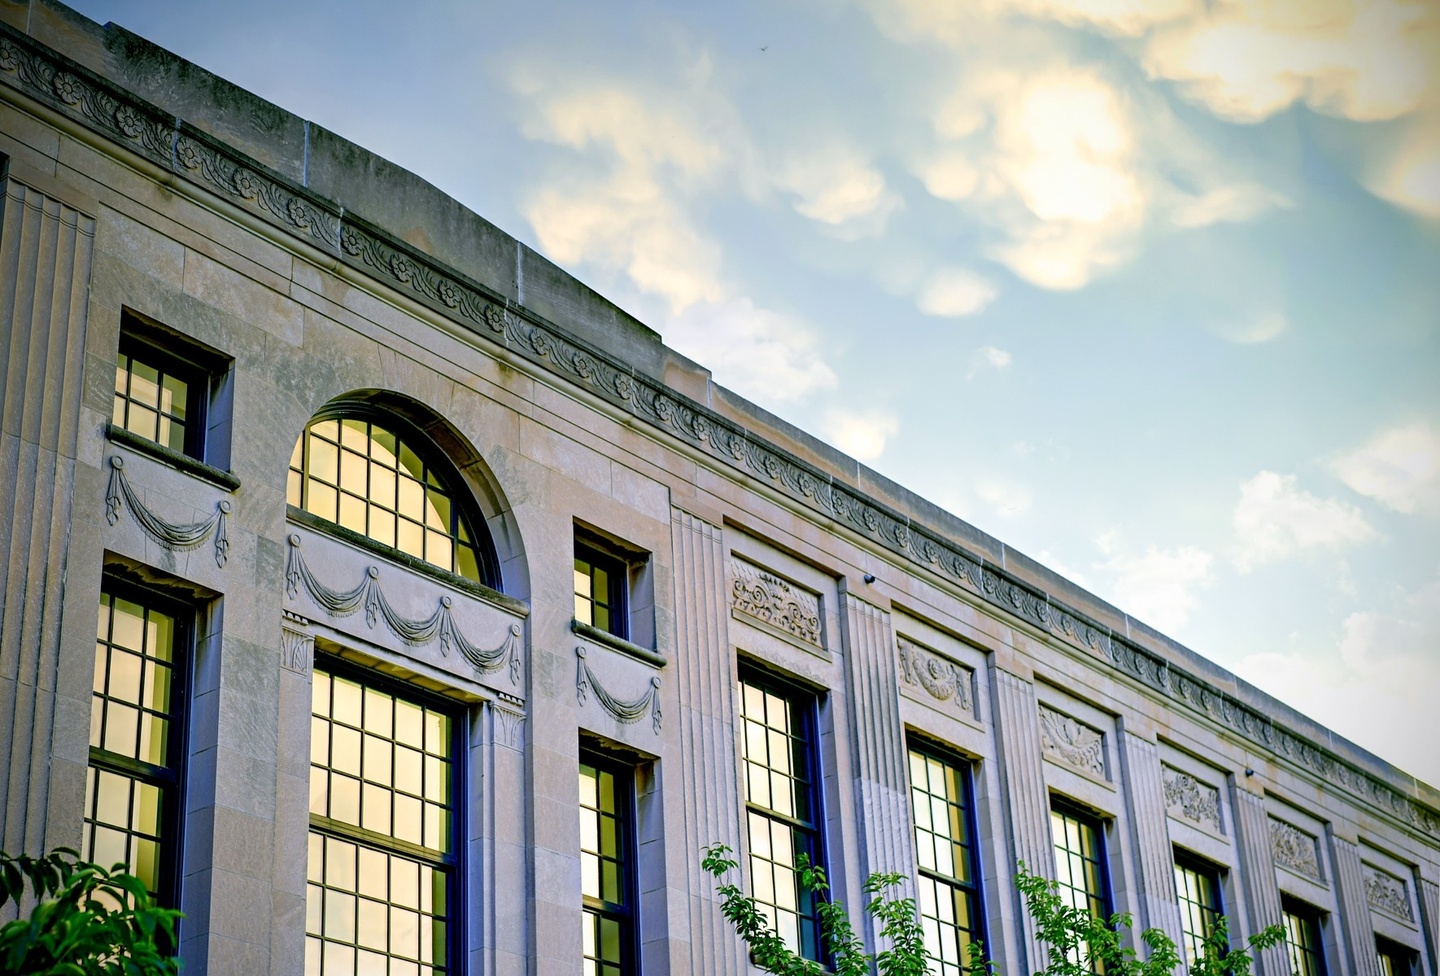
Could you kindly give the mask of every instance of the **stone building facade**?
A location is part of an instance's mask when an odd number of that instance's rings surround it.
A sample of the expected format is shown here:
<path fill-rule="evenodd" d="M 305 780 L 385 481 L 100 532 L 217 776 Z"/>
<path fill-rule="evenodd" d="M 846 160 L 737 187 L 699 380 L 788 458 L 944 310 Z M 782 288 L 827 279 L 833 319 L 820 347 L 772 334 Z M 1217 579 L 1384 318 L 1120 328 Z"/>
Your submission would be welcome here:
<path fill-rule="evenodd" d="M 13 853 L 66 845 L 128 863 L 185 912 L 181 948 L 189 974 L 410 973 L 742 973 L 750 968 L 698 863 L 704 844 L 728 843 L 786 936 L 808 948 L 813 907 L 794 895 L 793 853 L 804 849 L 827 865 L 838 897 L 857 905 L 868 872 L 901 871 L 919 895 L 942 973 L 962 941 L 980 937 L 1010 975 L 1041 964 L 1011 876 L 1017 860 L 1060 880 L 1077 903 L 1127 912 L 1185 942 L 1222 910 L 1239 937 L 1285 919 L 1296 947 L 1266 954 L 1260 972 L 1440 974 L 1440 795 L 1037 564 L 734 395 L 598 294 L 411 174 L 128 33 L 44 0 L 0 0 L 0 438 L 0 748 L 10 757 L 0 794 L 0 846 Z"/>

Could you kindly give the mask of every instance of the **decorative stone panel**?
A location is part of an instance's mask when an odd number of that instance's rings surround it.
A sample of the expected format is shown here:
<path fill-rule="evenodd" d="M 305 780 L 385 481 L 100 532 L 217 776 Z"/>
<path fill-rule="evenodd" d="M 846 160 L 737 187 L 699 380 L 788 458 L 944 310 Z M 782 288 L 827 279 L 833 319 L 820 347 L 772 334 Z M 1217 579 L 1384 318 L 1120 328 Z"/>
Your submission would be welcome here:
<path fill-rule="evenodd" d="M 304 630 L 308 622 L 297 616 L 287 612 L 281 628 L 281 665 L 286 669 L 304 676 L 309 673 L 313 662 L 314 644 L 314 636 Z"/>
<path fill-rule="evenodd" d="M 968 715 L 974 715 L 973 671 L 951 660 L 932 649 L 899 635 L 897 641 L 901 676 L 912 689 L 920 689 L 939 706 L 949 706 Z"/>
<path fill-rule="evenodd" d="M 1414 922 L 1414 917 L 1404 880 L 1370 864 L 1363 864 L 1363 882 L 1368 903 L 1373 908 L 1409 922 Z"/>
<path fill-rule="evenodd" d="M 731 591 L 730 600 L 733 609 L 816 647 L 822 647 L 819 596 L 732 554 L 730 562 Z"/>
<path fill-rule="evenodd" d="M 1165 802 L 1170 815 L 1178 819 L 1188 820 L 1218 833 L 1223 831 L 1220 809 L 1219 789 L 1203 782 L 1185 772 L 1164 764 L 1163 773 Z"/>
<path fill-rule="evenodd" d="M 1317 843 L 1314 837 L 1287 823 L 1271 818 L 1269 823 L 1273 856 L 1276 864 L 1317 881 L 1323 881 L 1319 863 Z"/>
<path fill-rule="evenodd" d="M 1091 775 L 1105 777 L 1106 773 L 1103 746 L 1104 740 L 1103 733 L 1069 716 L 1041 704 L 1039 708 L 1039 724 L 1042 750 L 1051 758 Z"/>

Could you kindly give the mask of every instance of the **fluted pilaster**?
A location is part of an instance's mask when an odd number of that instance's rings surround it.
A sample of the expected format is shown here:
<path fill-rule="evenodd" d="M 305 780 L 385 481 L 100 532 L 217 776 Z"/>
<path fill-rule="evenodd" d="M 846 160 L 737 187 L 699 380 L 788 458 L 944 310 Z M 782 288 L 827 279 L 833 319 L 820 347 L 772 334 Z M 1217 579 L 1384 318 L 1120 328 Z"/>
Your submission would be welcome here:
<path fill-rule="evenodd" d="M 1041 748 L 1036 697 L 1033 682 L 1001 669 L 994 669 L 996 728 L 1002 781 L 1014 855 L 1030 872 L 1054 878 L 1053 844 L 1049 823 L 1049 802 L 1041 762 Z M 1023 946 L 1030 969 L 1043 966 L 1046 955 L 1036 936 L 1034 924 L 1022 902 L 1017 901 L 1016 908 L 1023 927 Z"/>
<path fill-rule="evenodd" d="M 687 964 L 672 954 L 672 971 L 736 975 L 745 968 L 742 947 L 720 912 L 711 877 L 702 872 L 699 862 L 702 847 L 719 842 L 739 852 L 739 784 L 733 727 L 736 711 L 727 625 L 728 609 L 725 587 L 725 555 L 721 528 L 676 508 L 672 512 L 672 541 L 674 560 L 676 641 L 674 659 L 670 666 L 679 685 L 677 726 L 682 754 L 679 801 L 668 809 L 683 823 L 685 868 L 681 876 L 689 878 L 691 957 Z"/>
<path fill-rule="evenodd" d="M 1424 876 L 1416 878 L 1417 892 L 1426 951 L 1429 957 L 1429 973 L 1440 972 L 1440 886 L 1433 880 Z"/>
<path fill-rule="evenodd" d="M 1266 927 L 1281 922 L 1281 906 L 1268 817 L 1263 798 L 1237 787 L 1232 792 L 1241 876 L 1244 884 L 1249 912 L 1249 933 L 1235 933 L 1237 942 L 1241 935 L 1257 932 Z M 1288 954 L 1283 946 L 1260 953 L 1256 961 L 1257 976 L 1289 976 Z"/>
<path fill-rule="evenodd" d="M 911 829 L 904 733 L 899 711 L 899 692 L 890 614 L 849 594 L 842 595 L 846 666 L 855 728 L 850 740 L 854 743 L 855 799 L 860 818 L 862 877 L 879 872 L 900 872 L 907 878 L 914 876 L 914 855 Z"/>
<path fill-rule="evenodd" d="M 1335 886 L 1344 944 L 1340 948 L 1345 971 L 1358 976 L 1380 976 L 1368 901 L 1358 845 L 1336 836 L 1332 833 L 1330 839 Z"/>
<path fill-rule="evenodd" d="M 1168 831 L 1168 819 L 1159 749 L 1155 742 L 1126 731 L 1121 738 L 1121 756 L 1124 767 L 1125 782 L 1129 785 L 1129 817 L 1137 858 L 1137 875 L 1141 916 L 1139 928 L 1161 928 L 1177 945 L 1182 943 L 1183 932 L 1175 888 L 1173 851 Z"/>
<path fill-rule="evenodd" d="M 79 754 L 55 757 L 56 711 L 82 722 L 89 706 L 58 695 L 61 602 L 66 570 L 95 220 L 14 180 L 4 183 L 0 214 L 0 511 L 6 514 L 0 522 L 0 753 L 10 757 L 4 776 L 4 809 L 0 813 L 0 846 L 11 853 L 37 853 L 57 843 L 74 845 L 79 839 L 79 811 L 49 818 L 48 799 L 52 777 L 70 777 L 74 784 L 83 783 L 83 734 Z"/>

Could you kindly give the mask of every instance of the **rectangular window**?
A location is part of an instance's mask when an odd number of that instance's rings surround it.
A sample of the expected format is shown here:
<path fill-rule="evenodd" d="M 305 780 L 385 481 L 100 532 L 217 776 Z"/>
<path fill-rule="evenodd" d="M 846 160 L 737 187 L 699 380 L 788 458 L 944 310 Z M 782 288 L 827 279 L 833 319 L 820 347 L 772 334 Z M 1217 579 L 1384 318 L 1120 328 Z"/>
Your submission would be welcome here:
<path fill-rule="evenodd" d="M 588 976 L 618 976 L 636 972 L 633 908 L 635 902 L 632 822 L 634 803 L 632 771 L 587 752 L 581 756 L 579 774 L 584 973 Z"/>
<path fill-rule="evenodd" d="M 619 637 L 629 638 L 627 599 L 628 568 L 623 560 L 603 552 L 577 539 L 575 544 L 574 573 L 575 619 Z"/>
<path fill-rule="evenodd" d="M 1103 841 L 1103 827 L 1099 820 L 1068 805 L 1057 803 L 1052 807 L 1051 820 L 1058 893 L 1070 907 L 1089 911 L 1094 916 L 1108 919 L 1110 912 L 1108 876 Z M 1101 972 L 1098 963 L 1092 971 Z"/>
<path fill-rule="evenodd" d="M 228 418 L 228 384 L 224 382 L 231 360 L 219 352 L 127 310 L 122 315 L 121 334 L 117 356 L 111 421 L 113 426 L 178 453 L 222 468 L 228 466 L 228 424 L 220 422 Z"/>
<path fill-rule="evenodd" d="M 968 766 L 945 759 L 928 750 L 911 746 L 908 756 L 918 873 L 918 902 L 926 945 L 933 962 L 931 972 L 939 976 L 960 976 L 969 959 L 968 945 L 982 939 L 980 903 L 970 813 L 972 804 Z"/>
<path fill-rule="evenodd" d="M 1202 955 L 1205 940 L 1214 933 L 1219 916 L 1224 913 L 1221 906 L 1218 872 L 1202 862 L 1190 857 L 1177 856 L 1174 865 L 1175 881 L 1184 938 L 1183 949 L 1187 965 L 1192 965 Z"/>
<path fill-rule="evenodd" d="M 364 976 L 375 972 L 399 976 L 437 976 L 452 971 L 453 921 L 457 918 L 455 833 L 457 785 L 455 767 L 459 723 L 444 705 L 399 689 L 363 672 L 316 669 L 313 683 L 306 976 Z"/>
<path fill-rule="evenodd" d="M 1320 946 L 1319 923 L 1319 913 L 1309 907 L 1286 898 L 1282 900 L 1283 924 L 1292 973 L 1296 976 L 1324 976 L 1325 971 Z"/>
<path fill-rule="evenodd" d="M 1412 976 L 1416 970 L 1417 957 L 1414 952 L 1386 939 L 1377 937 L 1376 944 L 1377 960 L 1381 976 Z"/>
<path fill-rule="evenodd" d="M 813 863 L 819 860 L 818 811 L 814 738 L 813 699 L 754 673 L 742 672 L 740 684 L 744 781 L 751 874 L 754 897 L 771 925 L 792 949 L 809 959 L 820 959 L 821 947 L 813 897 L 800 888 L 796 859 L 803 854 Z"/>
<path fill-rule="evenodd" d="M 181 782 L 185 747 L 185 695 L 189 645 L 189 616 L 183 608 L 148 593 L 107 582 L 99 604 L 91 709 L 90 740 L 81 857 L 107 867 L 120 862 L 166 905 L 177 905 Z"/>

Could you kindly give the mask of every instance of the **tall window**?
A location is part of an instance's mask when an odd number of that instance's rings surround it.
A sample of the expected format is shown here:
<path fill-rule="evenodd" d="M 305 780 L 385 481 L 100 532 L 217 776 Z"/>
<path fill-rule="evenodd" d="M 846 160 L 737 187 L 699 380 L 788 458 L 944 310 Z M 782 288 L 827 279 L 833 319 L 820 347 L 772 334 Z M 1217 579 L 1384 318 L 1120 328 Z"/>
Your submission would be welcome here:
<path fill-rule="evenodd" d="M 1282 901 L 1283 924 L 1292 973 L 1296 976 L 1324 976 L 1325 971 L 1320 946 L 1318 914 L 1315 910 L 1287 898 Z"/>
<path fill-rule="evenodd" d="M 465 578 L 493 585 L 495 576 L 485 537 L 477 538 L 454 491 L 433 464 L 393 430 L 363 417 L 349 417 L 312 422 L 297 442 L 290 463 L 287 492 L 289 504 Z"/>
<path fill-rule="evenodd" d="M 575 544 L 574 569 L 575 619 L 620 637 L 628 637 L 626 595 L 628 580 L 628 568 L 623 561 L 577 540 Z"/>
<path fill-rule="evenodd" d="M 1222 912 L 1217 871 L 1192 858 L 1177 856 L 1174 867 L 1176 891 L 1180 909 L 1184 941 L 1184 949 L 1187 965 L 1192 965 L 1202 955 L 1205 939 L 1214 933 L 1217 921 Z"/>
<path fill-rule="evenodd" d="M 971 794 L 968 768 L 912 745 L 908 756 L 917 861 L 919 866 L 918 899 L 927 950 L 933 961 L 932 972 L 940 976 L 960 976 L 968 960 L 968 945 L 981 938 L 978 884 L 970 822 Z"/>
<path fill-rule="evenodd" d="M 582 755 L 579 771 L 584 976 L 616 976 L 637 971 L 634 961 L 634 866 L 632 842 L 633 780 L 629 770 L 588 754 Z"/>
<path fill-rule="evenodd" d="M 198 455 L 198 433 L 202 425 L 198 393 L 201 380 L 195 368 L 165 356 L 158 351 L 132 342 L 123 342 L 117 361 L 112 414 L 113 424 L 180 453 Z"/>
<path fill-rule="evenodd" d="M 100 599 L 95 654 L 82 850 L 82 857 L 107 867 L 121 862 L 166 904 L 176 904 L 179 810 L 185 738 L 184 731 L 185 670 L 188 642 L 185 616 L 171 606 L 142 591 L 108 587 Z"/>
<path fill-rule="evenodd" d="M 393 690 L 372 678 L 316 669 L 313 683 L 306 976 L 437 976 L 451 971 L 456 917 L 455 768 L 456 721 L 444 708 Z"/>
<path fill-rule="evenodd" d="M 1415 971 L 1416 954 L 1411 951 L 1391 941 L 1377 937 L 1376 944 L 1377 960 L 1381 976 L 1411 976 Z"/>
<path fill-rule="evenodd" d="M 1070 907 L 1089 911 L 1094 917 L 1107 918 L 1110 913 L 1108 884 L 1103 843 L 1103 828 L 1098 820 L 1070 806 L 1056 803 L 1051 812 L 1051 820 L 1058 893 Z M 1101 972 L 1096 963 L 1092 971 Z"/>
<path fill-rule="evenodd" d="M 796 863 L 802 853 L 814 863 L 818 858 L 818 809 L 813 741 L 813 700 L 747 671 L 740 680 L 743 733 L 743 760 L 751 875 L 754 896 L 770 924 L 789 946 L 807 958 L 819 960 L 821 949 L 813 898 L 800 888 Z"/>

